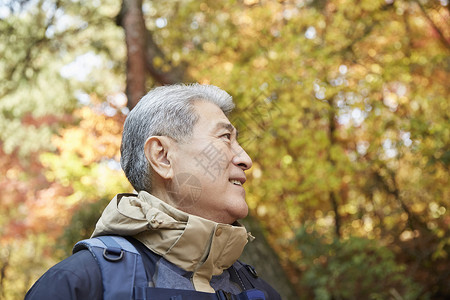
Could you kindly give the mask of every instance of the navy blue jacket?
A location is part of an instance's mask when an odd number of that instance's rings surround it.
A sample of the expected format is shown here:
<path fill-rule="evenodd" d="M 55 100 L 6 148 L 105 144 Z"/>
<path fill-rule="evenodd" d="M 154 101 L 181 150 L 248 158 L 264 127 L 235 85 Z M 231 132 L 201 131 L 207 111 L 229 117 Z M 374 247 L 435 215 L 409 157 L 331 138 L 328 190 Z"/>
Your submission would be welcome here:
<path fill-rule="evenodd" d="M 34 284 L 25 297 L 25 300 L 46 299 L 103 299 L 103 290 L 101 272 L 97 263 L 91 253 L 87 250 L 81 250 L 52 267 Z M 150 250 L 136 240 L 129 238 L 127 239 L 134 245 L 141 255 L 146 273 L 148 279 L 150 276 L 152 267 L 156 263 L 154 254 L 150 255 Z M 269 285 L 261 280 L 263 282 L 265 292 L 269 295 L 269 299 L 281 299 L 277 292 Z"/>
<path fill-rule="evenodd" d="M 51 268 L 36 282 L 26 295 L 24 299 L 102 299 L 103 291 L 101 273 L 97 263 L 91 253 L 87 250 L 82 250 L 72 255 Z"/>

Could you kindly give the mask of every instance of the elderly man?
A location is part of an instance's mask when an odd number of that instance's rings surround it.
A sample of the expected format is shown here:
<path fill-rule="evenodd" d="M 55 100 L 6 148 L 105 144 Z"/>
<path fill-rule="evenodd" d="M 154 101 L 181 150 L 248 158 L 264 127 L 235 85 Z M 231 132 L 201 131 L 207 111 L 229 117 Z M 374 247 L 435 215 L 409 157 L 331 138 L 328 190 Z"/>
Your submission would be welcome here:
<path fill-rule="evenodd" d="M 40 278 L 27 294 L 26 299 L 243 299 L 280 299 L 279 294 L 258 276 L 252 267 L 237 260 L 251 235 L 236 221 L 246 216 L 248 212 L 243 185 L 246 180 L 245 171 L 252 167 L 252 161 L 237 141 L 237 131 L 226 117 L 234 107 L 231 96 L 215 86 L 194 84 L 158 87 L 149 92 L 128 115 L 124 127 L 121 149 L 121 165 L 128 179 L 138 194 L 119 194 L 107 206 L 97 224 L 91 239 L 77 243 L 73 255 L 53 267 Z"/>

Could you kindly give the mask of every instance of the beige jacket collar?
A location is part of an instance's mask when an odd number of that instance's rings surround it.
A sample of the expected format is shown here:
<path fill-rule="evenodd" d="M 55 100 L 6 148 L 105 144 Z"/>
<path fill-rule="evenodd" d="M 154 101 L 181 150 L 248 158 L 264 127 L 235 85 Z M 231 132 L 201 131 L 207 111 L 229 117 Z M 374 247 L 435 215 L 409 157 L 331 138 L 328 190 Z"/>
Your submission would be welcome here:
<path fill-rule="evenodd" d="M 235 226 L 227 224 L 221 224 L 196 216 L 188 214 L 173 207 L 146 192 L 141 192 L 137 195 L 133 194 L 119 194 L 107 206 L 97 224 L 92 237 L 111 234 L 134 237 L 140 241 L 148 248 L 184 270 L 193 272 L 192 280 L 196 291 L 214 292 L 209 283 L 213 275 L 219 275 L 239 258 L 249 238 L 253 238 L 241 224 Z"/>

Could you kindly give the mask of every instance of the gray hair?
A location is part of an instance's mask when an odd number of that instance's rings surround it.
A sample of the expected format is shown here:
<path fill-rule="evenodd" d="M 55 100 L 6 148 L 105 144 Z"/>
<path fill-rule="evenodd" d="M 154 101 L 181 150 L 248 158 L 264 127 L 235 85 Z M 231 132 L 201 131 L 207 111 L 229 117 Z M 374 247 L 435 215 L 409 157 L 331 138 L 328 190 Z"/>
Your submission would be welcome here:
<path fill-rule="evenodd" d="M 193 106 L 194 101 L 199 100 L 211 102 L 215 104 L 227 115 L 233 110 L 234 104 L 230 95 L 216 86 L 210 85 L 190 84 L 192 85 L 178 84 L 176 85 L 164 86 L 158 87 L 148 92 L 129 113 L 126 119 L 124 126 L 121 147 L 121 164 L 126 176 L 136 191 L 144 190 L 151 193 L 151 180 L 152 172 L 151 167 L 145 156 L 144 150 L 144 146 L 147 139 L 152 136 L 167 136 L 172 138 L 178 142 L 185 142 L 192 134 L 193 128 L 199 118 Z"/>

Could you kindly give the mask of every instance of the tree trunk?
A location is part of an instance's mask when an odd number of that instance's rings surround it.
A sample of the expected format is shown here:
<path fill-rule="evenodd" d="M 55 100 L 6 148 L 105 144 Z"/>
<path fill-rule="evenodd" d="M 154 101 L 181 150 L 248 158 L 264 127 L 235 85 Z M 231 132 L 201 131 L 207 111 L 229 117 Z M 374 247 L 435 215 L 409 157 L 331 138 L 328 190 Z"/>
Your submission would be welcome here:
<path fill-rule="evenodd" d="M 127 60 L 126 83 L 126 93 L 128 100 L 127 106 L 131 110 L 146 93 L 146 88 L 145 84 L 146 78 L 146 57 L 145 53 L 146 45 L 146 29 L 142 11 L 142 0 L 123 0 L 121 9 L 116 22 L 123 27 L 125 32 L 125 37 L 127 49 Z"/>
<path fill-rule="evenodd" d="M 336 129 L 335 118 L 336 117 L 335 112 L 333 97 L 331 97 L 329 101 L 329 112 L 328 116 L 329 122 L 329 130 L 328 132 L 330 144 L 330 149 L 328 150 L 327 159 L 335 169 L 336 163 L 331 155 L 331 147 L 336 144 L 335 133 Z M 335 191 L 331 190 L 329 194 L 330 203 L 335 215 L 334 217 L 335 221 L 335 230 L 336 238 L 341 239 L 341 218 L 339 212 L 339 207 L 338 196 Z"/>

